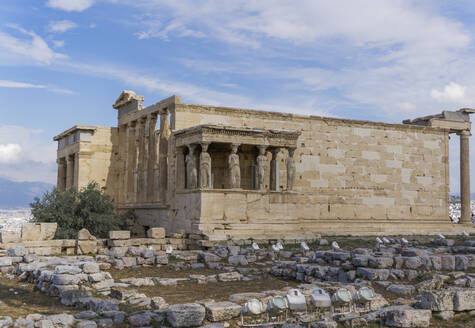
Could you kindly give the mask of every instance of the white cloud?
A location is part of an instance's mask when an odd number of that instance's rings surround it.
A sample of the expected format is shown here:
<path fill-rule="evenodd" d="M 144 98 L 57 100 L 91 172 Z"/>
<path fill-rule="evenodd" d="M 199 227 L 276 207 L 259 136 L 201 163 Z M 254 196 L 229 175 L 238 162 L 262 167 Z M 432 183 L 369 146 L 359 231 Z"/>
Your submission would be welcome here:
<path fill-rule="evenodd" d="M 433 89 L 430 94 L 434 99 L 441 103 L 458 103 L 462 102 L 466 100 L 466 95 L 467 87 L 458 84 L 454 82 L 450 82 L 449 84 L 444 87 L 442 91 L 437 90 Z"/>
<path fill-rule="evenodd" d="M 16 162 L 19 158 L 19 156 L 22 150 L 21 146 L 17 144 L 9 143 L 11 144 L 0 144 L 0 163 L 7 163 Z"/>
<path fill-rule="evenodd" d="M 23 38 L 17 37 L 5 32 L 0 31 L 0 52 L 1 50 L 0 58 L 4 65 L 12 62 L 17 63 L 15 62 L 42 64 L 48 65 L 54 62 L 55 60 L 67 58 L 64 54 L 57 53 L 50 48 L 43 38 L 42 38 L 33 31 L 28 31 L 16 25 L 11 24 L 7 26 L 20 33 Z"/>
<path fill-rule="evenodd" d="M 63 40 L 53 40 L 53 44 L 55 48 L 59 48 L 64 47 L 65 43 Z"/>
<path fill-rule="evenodd" d="M 24 88 L 41 89 L 45 89 L 52 92 L 64 94 L 75 94 L 77 93 L 73 91 L 68 89 L 55 87 L 56 86 L 51 86 L 39 84 L 33 84 L 29 83 L 21 82 L 6 80 L 0 80 L 0 88 Z"/>
<path fill-rule="evenodd" d="M 195 1 L 191 0 L 124 0 L 119 1 L 139 9 L 143 14 L 138 37 L 142 39 L 156 37 L 166 40 L 172 37 L 195 36 L 207 38 L 237 47 L 240 57 L 230 56 L 228 62 L 212 62 L 211 66 L 224 67 L 224 72 L 229 73 L 228 66 L 234 67 L 232 74 L 264 73 L 267 78 L 273 78 L 277 87 L 291 87 L 294 92 L 322 92 L 331 88 L 337 90 L 340 95 L 338 100 L 383 110 L 388 115 L 388 119 L 400 119 L 402 115 L 408 116 L 426 114 L 442 108 L 439 102 L 430 95 L 431 91 L 460 77 L 475 64 L 471 51 L 472 37 L 469 30 L 451 16 L 445 16 L 446 12 L 435 3 L 421 3 L 394 0 L 326 1 L 303 0 L 298 2 L 285 0 L 237 1 L 231 2 L 216 0 Z M 253 60 L 256 64 L 250 67 L 246 63 Z M 301 62 L 292 60 L 299 56 L 303 58 Z M 186 35 L 181 31 L 194 31 Z"/>
<path fill-rule="evenodd" d="M 52 8 L 62 10 L 69 12 L 75 11 L 80 12 L 84 11 L 90 7 L 94 4 L 94 0 L 47 0 L 46 5 Z"/>
<path fill-rule="evenodd" d="M 50 22 L 50 23 L 48 27 L 49 31 L 55 33 L 63 33 L 67 31 L 77 27 L 77 24 L 69 20 L 60 20 L 62 21 L 58 21 Z"/>
<path fill-rule="evenodd" d="M 46 86 L 45 85 L 33 84 L 29 83 L 12 81 L 6 80 L 0 80 L 0 87 L 11 88 L 46 88 Z"/>
<path fill-rule="evenodd" d="M 0 176 L 14 180 L 55 182 L 55 175 L 54 171 L 56 156 L 56 145 L 44 131 L 40 129 L 33 129 L 22 126 L 6 125 L 0 125 Z"/>

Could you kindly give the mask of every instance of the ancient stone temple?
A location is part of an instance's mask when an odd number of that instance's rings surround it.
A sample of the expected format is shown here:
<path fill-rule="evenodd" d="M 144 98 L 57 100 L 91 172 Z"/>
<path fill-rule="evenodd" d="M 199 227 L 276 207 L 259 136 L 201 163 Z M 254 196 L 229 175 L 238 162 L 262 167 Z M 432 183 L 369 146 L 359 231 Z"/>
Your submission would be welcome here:
<path fill-rule="evenodd" d="M 114 200 L 118 209 L 134 209 L 138 216 L 138 224 L 145 229 L 152 227 L 164 227 L 171 232 L 183 229 L 190 233 L 202 234 L 213 240 L 252 238 L 260 239 L 306 237 L 321 233 L 352 234 L 449 232 L 463 230 L 472 231 L 470 203 L 468 138 L 471 128 L 468 109 L 405 121 L 401 125 L 242 109 L 185 104 L 178 97 L 173 96 L 148 107 L 142 107 L 143 98 L 130 91 L 124 91 L 113 106 L 118 112 L 118 127 L 76 126 L 53 138 L 58 142 L 58 185 L 60 189 L 82 187 L 95 180 Z M 449 176 L 449 136 L 452 132 L 461 136 L 461 168 L 462 224 L 453 225 L 448 218 Z"/>

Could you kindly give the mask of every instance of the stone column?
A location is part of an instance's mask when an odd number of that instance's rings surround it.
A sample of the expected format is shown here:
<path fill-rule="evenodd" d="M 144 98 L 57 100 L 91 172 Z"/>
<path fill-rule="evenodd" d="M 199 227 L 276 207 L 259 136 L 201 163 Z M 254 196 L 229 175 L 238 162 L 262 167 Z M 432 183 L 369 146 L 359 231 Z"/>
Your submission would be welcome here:
<path fill-rule="evenodd" d="M 65 182 L 66 176 L 66 162 L 64 158 L 59 158 L 57 161 L 58 167 L 57 186 L 58 190 L 63 191 L 65 190 L 66 186 L 66 180 Z"/>
<path fill-rule="evenodd" d="M 154 202 L 159 202 L 160 177 L 159 170 L 159 149 L 160 131 L 156 129 L 154 136 L 155 142 L 155 146 L 154 150 L 155 154 L 155 159 L 153 168 L 154 172 L 154 177 L 153 196 Z"/>
<path fill-rule="evenodd" d="M 186 147 L 178 147 L 176 150 L 176 180 L 177 190 L 182 190 L 186 188 L 186 170 L 185 155 L 185 151 Z"/>
<path fill-rule="evenodd" d="M 263 145 L 259 145 L 261 146 L 258 146 L 259 152 L 259 156 L 258 154 L 256 162 L 257 166 L 257 189 L 263 191 L 261 190 L 265 190 L 265 185 L 267 173 L 267 159 L 266 152 L 267 146 Z"/>
<path fill-rule="evenodd" d="M 211 188 L 211 159 L 210 155 L 207 151 L 210 143 L 206 142 L 202 142 L 204 143 L 201 143 L 200 166 L 200 188 Z"/>
<path fill-rule="evenodd" d="M 139 185 L 139 174 L 140 152 L 140 143 L 141 125 L 139 121 L 137 121 L 136 124 L 135 128 L 134 143 L 134 148 L 133 171 L 133 185 L 132 202 L 136 203 L 138 201 Z"/>
<path fill-rule="evenodd" d="M 66 184 L 65 189 L 67 190 L 73 187 L 74 179 L 74 155 L 68 155 L 66 158 Z"/>
<path fill-rule="evenodd" d="M 156 158 L 156 144 L 155 133 L 157 118 L 157 113 L 153 113 L 148 118 L 149 122 L 148 133 L 148 151 L 149 157 L 147 163 L 147 175 L 146 179 L 147 183 L 147 195 L 146 202 L 153 202 L 155 198 L 154 197 L 154 187 L 155 181 L 154 174 Z"/>
<path fill-rule="evenodd" d="M 160 179 L 159 188 L 159 201 L 165 204 L 166 200 L 168 181 L 168 140 L 171 134 L 169 125 L 168 114 L 168 109 L 160 109 L 160 131 L 159 154 L 159 181 Z"/>
<path fill-rule="evenodd" d="M 149 152 L 149 148 L 150 134 L 149 136 L 150 128 L 150 120 L 148 115 L 144 120 L 144 131 L 142 141 L 142 147 L 143 153 L 141 158 L 142 162 L 141 181 L 141 202 L 147 202 L 148 196 L 148 170 L 149 156 L 150 156 Z"/>
<path fill-rule="evenodd" d="M 286 160 L 287 180 L 287 190 L 292 190 L 295 180 L 296 173 L 295 160 L 293 157 L 295 149 L 296 148 L 288 148 L 288 157 Z"/>
<path fill-rule="evenodd" d="M 470 131 L 463 131 L 459 134 L 460 136 L 460 184 L 461 206 L 461 216 L 460 223 L 465 224 L 472 224 L 471 217 L 472 216 L 471 209 L 470 180 L 470 171 L 469 148 L 469 141 Z"/>
<path fill-rule="evenodd" d="M 232 144 L 231 147 L 231 152 L 229 156 L 228 162 L 229 166 L 229 176 L 230 182 L 229 184 L 231 189 L 236 188 L 240 188 L 241 181 L 241 177 L 240 166 L 239 156 L 237 153 L 239 145 L 240 144 Z"/>
<path fill-rule="evenodd" d="M 192 144 L 187 146 L 189 151 L 187 155 L 186 156 L 186 165 L 187 189 L 196 189 L 197 187 L 197 175 L 196 162 L 195 158 L 194 153 L 196 146 L 197 145 Z"/>
<path fill-rule="evenodd" d="M 137 137 L 137 145 L 138 151 L 137 155 L 136 176 L 136 201 L 141 203 L 144 202 L 144 184 L 145 184 L 144 180 L 145 158 L 146 147 L 145 142 L 146 118 L 141 118 L 139 122 L 138 132 Z"/>
<path fill-rule="evenodd" d="M 79 153 L 75 153 L 73 156 L 74 160 L 73 161 L 73 187 L 75 187 L 78 191 L 79 189 Z"/>
<path fill-rule="evenodd" d="M 126 188 L 127 192 L 126 193 L 126 202 L 134 202 L 134 190 L 135 186 L 134 179 L 134 171 L 136 155 L 135 156 L 136 151 L 135 144 L 135 134 L 136 122 L 132 122 L 128 124 L 127 133 L 127 169 Z"/>
<path fill-rule="evenodd" d="M 118 127 L 119 131 L 119 158 L 120 162 L 119 167 L 119 178 L 118 199 L 120 204 L 126 203 L 127 181 L 127 124 L 124 124 Z"/>
<path fill-rule="evenodd" d="M 272 148 L 271 150 L 272 156 L 272 158 L 270 164 L 270 190 L 277 191 L 279 190 L 279 163 L 277 159 L 278 153 L 280 152 L 280 148 Z"/>

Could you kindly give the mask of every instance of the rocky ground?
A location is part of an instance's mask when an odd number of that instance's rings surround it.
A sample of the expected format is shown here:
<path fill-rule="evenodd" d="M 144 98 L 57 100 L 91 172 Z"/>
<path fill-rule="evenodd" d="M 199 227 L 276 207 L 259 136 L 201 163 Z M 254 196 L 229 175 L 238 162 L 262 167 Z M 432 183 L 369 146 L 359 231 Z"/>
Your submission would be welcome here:
<path fill-rule="evenodd" d="M 0 327 L 145 327 L 240 327 L 242 323 L 260 325 L 270 322 L 276 327 L 331 327 L 358 326 L 381 327 L 475 327 L 475 237 L 435 238 L 427 237 L 386 238 L 377 242 L 374 237 L 362 238 L 343 237 L 319 240 L 309 245 L 287 244 L 278 250 L 277 243 L 254 245 L 231 245 L 191 251 L 174 251 L 170 254 L 148 248 L 118 247 L 110 249 L 107 253 L 94 256 L 58 256 L 50 257 L 31 255 L 21 246 L 9 250 L 0 255 Z M 318 287 L 330 296 L 345 290 L 349 292 L 349 303 L 334 298 L 331 307 L 316 307 L 312 295 Z M 263 314 L 251 315 L 248 309 L 251 300 L 263 305 Z M 365 301 L 360 296 L 363 287 L 368 287 L 376 293 Z M 277 311 L 279 296 L 287 301 L 288 308 Z"/>

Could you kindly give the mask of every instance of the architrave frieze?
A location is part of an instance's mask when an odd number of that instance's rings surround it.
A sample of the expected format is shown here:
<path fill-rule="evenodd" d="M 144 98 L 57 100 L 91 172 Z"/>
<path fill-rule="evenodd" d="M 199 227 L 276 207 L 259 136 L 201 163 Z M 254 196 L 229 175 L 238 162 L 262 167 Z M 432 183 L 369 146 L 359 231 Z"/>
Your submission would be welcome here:
<path fill-rule="evenodd" d="M 231 143 L 253 145 L 265 145 L 271 147 L 297 147 L 297 140 L 302 132 L 294 130 L 259 129 L 253 128 L 216 125 L 200 125 L 194 127 L 182 130 L 176 131 L 173 134 L 175 138 L 177 147 L 181 147 L 190 144 L 195 144 L 204 142 L 219 143 Z"/>

